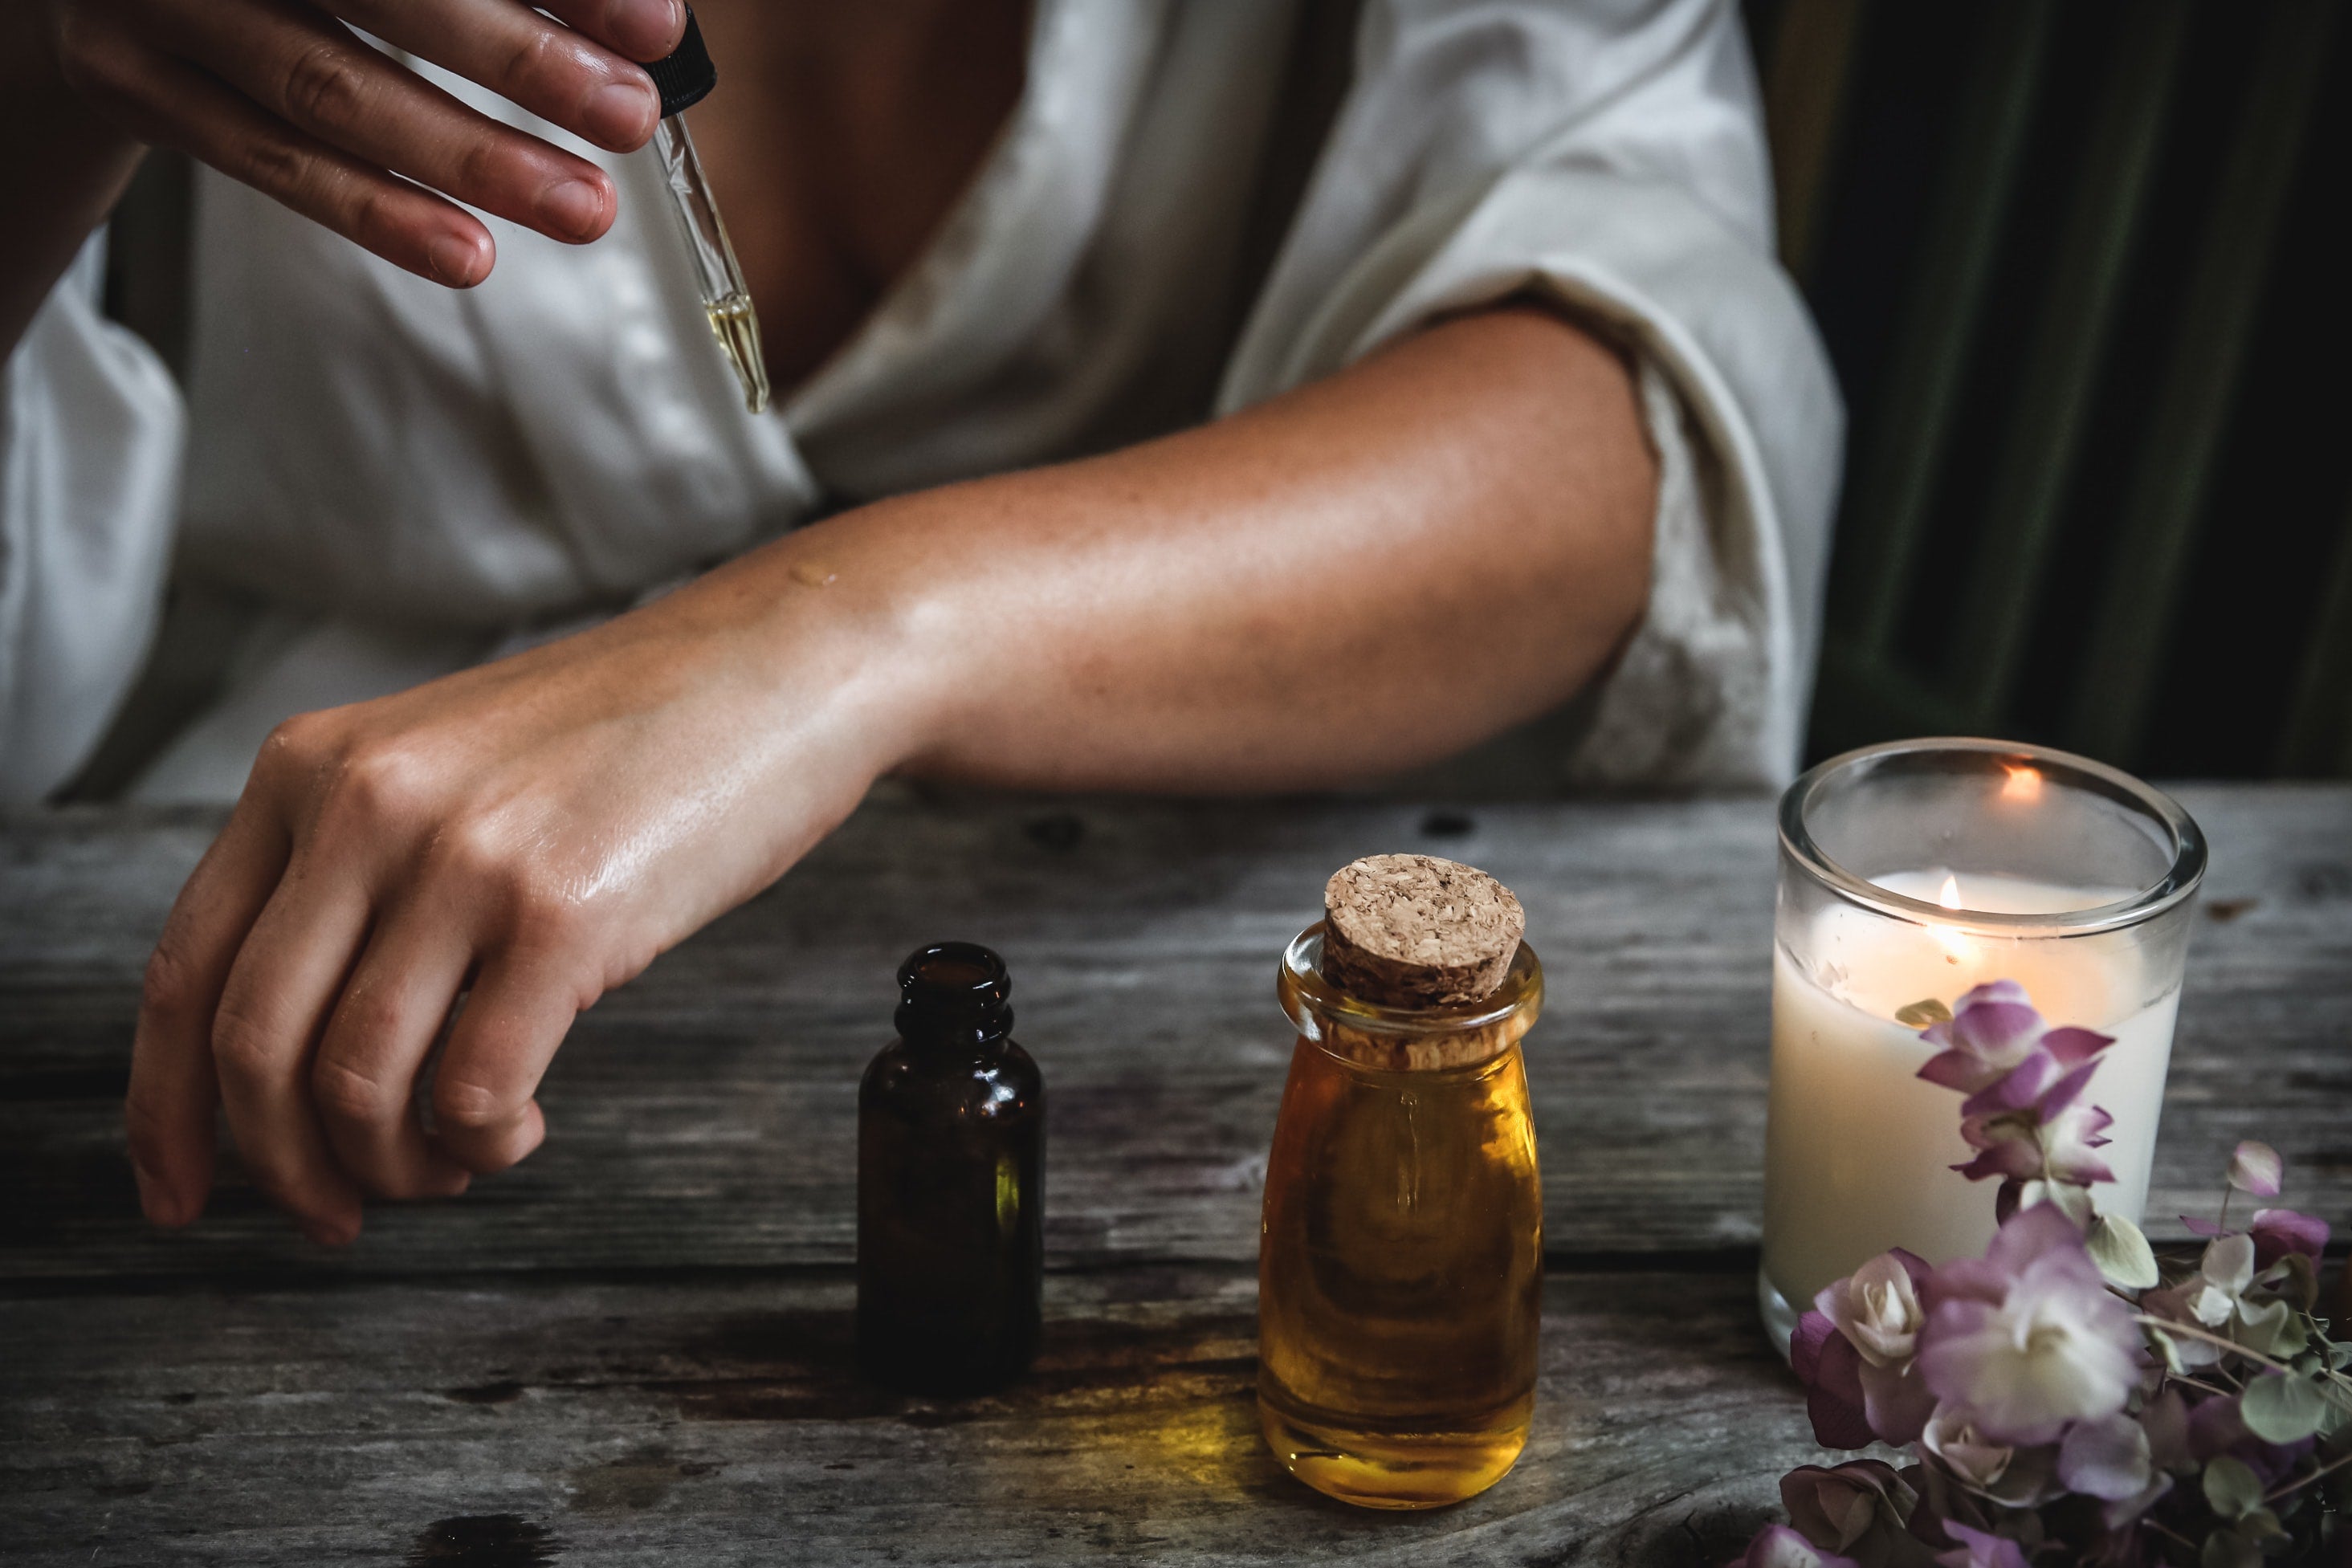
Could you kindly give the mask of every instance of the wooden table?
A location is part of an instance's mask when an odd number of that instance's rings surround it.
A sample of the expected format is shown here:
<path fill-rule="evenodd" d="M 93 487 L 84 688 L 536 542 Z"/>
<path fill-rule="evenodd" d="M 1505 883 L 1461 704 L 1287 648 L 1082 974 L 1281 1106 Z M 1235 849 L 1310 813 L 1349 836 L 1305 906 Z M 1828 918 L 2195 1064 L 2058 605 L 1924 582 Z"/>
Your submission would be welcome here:
<path fill-rule="evenodd" d="M 379 1211 L 350 1250 L 315 1251 L 236 1184 L 193 1232 L 159 1236 L 139 1222 L 118 1125 L 140 966 L 170 897 L 217 824 L 209 815 L 50 814 L 0 822 L 0 1558 L 10 1563 L 793 1563 L 1141 1558 L 1171 1562 L 1721 1563 L 1768 1513 L 1782 1470 L 1814 1455 L 1797 1391 L 1757 1327 L 1754 1302 L 1774 847 L 1769 802 L 1740 800 L 1503 807 L 877 801 L 778 888 L 668 956 L 582 1020 L 545 1086 L 551 1139 L 526 1166 L 454 1203 Z M 1259 1180 L 1291 1040 L 1270 998 L 1276 952 L 1315 914 L 1324 876 L 1360 852 L 1423 849 L 1480 863 L 1520 892 L 1550 976 L 1550 1008 L 1528 1043 L 1546 1180 L 1547 1316 L 1537 1431 L 1518 1469 L 1486 1495 L 1433 1515 L 1375 1516 L 1327 1501 L 1280 1474 L 1255 1435 L 1253 1271 Z M 1002 1397 L 944 1404 L 870 1391 L 849 1371 L 855 1082 L 887 1032 L 895 962 L 917 943 L 949 935 L 998 946 L 1015 975 L 1018 1034 L 1042 1061 L 1051 1092 L 1046 1344 L 1034 1375 Z M 2291 1203 L 2352 1220 L 2352 788 L 2183 789 L 2215 848 L 2179 1027 L 2149 1214 L 2159 1239 L 2210 1201 L 2234 1141 L 2259 1133 L 2288 1155 Z"/>

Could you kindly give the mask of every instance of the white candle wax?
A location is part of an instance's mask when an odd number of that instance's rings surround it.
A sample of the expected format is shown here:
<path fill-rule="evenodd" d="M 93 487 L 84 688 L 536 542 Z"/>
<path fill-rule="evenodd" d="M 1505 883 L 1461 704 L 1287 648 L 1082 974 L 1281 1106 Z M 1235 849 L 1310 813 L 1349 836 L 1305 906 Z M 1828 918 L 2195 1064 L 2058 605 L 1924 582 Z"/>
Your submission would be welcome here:
<path fill-rule="evenodd" d="M 2003 977 L 2020 983 L 2050 1025 L 2082 1025 L 2113 1036 L 2085 1096 L 2115 1118 L 2103 1155 L 2117 1180 L 2091 1188 L 2097 1208 L 2139 1220 L 2144 1207 L 2179 997 L 2177 985 L 2150 998 L 2138 946 L 2126 936 L 2100 939 L 2014 939 L 1902 922 L 1839 902 L 1819 909 L 1802 937 L 1811 963 L 1802 970 L 1785 944 L 1777 944 L 1766 1165 L 1764 1272 L 1794 1310 L 1803 1312 L 1818 1291 L 1884 1250 L 1901 1245 L 1934 1263 L 1980 1253 L 1992 1238 L 1998 1180 L 1970 1182 L 1950 1168 L 1974 1155 L 1958 1134 L 1962 1094 L 1916 1077 L 1935 1049 L 1893 1017 L 1899 1009 L 1933 997 L 1949 1006 L 1972 986 Z M 1951 884 L 1936 871 L 1878 876 L 1878 885 L 1910 897 L 1996 914 L 2061 914 L 2128 898 L 2129 889 L 2069 887 L 1985 874 Z"/>

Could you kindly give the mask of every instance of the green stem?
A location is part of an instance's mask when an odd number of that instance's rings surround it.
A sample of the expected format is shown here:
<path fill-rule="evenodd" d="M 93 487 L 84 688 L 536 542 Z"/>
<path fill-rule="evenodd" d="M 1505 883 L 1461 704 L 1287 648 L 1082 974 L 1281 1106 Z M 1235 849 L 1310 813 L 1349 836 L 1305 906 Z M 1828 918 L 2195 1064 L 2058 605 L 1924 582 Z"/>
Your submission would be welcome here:
<path fill-rule="evenodd" d="M 2135 1321 L 2144 1326 L 2158 1328 L 2167 1333 L 2202 1340 L 2229 1350 L 2235 1354 L 2287 1375 L 2301 1376 L 2295 1368 L 2223 1336 L 2196 1326 L 2146 1313 L 2135 1313 Z M 2352 1378 L 2341 1372 L 2327 1369 L 2325 1377 L 2338 1385 L 2352 1389 Z"/>
<path fill-rule="evenodd" d="M 2297 1479 L 2289 1482 L 2268 1493 L 2263 1500 L 2266 1505 L 2288 1495 L 2303 1487 L 2323 1479 L 2327 1475 L 2352 1463 L 2352 1453 L 2347 1453 Z"/>

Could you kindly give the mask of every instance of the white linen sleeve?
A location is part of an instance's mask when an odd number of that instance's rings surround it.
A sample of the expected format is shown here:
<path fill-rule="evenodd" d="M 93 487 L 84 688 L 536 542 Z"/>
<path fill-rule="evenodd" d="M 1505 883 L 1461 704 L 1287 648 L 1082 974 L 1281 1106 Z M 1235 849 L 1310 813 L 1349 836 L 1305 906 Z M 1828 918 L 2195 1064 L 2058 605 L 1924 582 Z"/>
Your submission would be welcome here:
<path fill-rule="evenodd" d="M 1562 782 L 1699 786 L 1778 784 L 1794 772 L 1810 686 L 1843 438 L 1843 409 L 1826 358 L 1794 287 L 1774 262 L 1769 178 L 1754 77 L 1735 5 L 1722 0 L 1366 0 L 1352 88 L 1220 389 L 1222 413 L 1335 371 L 1437 316 L 1517 296 L 1549 299 L 1620 344 L 1639 364 L 1644 415 L 1661 465 L 1652 595 L 1642 627 L 1586 700 L 1591 717 L 1561 764 Z"/>
<path fill-rule="evenodd" d="M 100 739 L 141 667 L 156 625 L 173 539 L 185 414 L 178 391 L 162 362 L 135 335 L 102 318 L 98 304 L 104 254 L 102 232 L 94 236 L 54 289 L 0 371 L 0 803 L 37 802 L 70 779 Z"/>

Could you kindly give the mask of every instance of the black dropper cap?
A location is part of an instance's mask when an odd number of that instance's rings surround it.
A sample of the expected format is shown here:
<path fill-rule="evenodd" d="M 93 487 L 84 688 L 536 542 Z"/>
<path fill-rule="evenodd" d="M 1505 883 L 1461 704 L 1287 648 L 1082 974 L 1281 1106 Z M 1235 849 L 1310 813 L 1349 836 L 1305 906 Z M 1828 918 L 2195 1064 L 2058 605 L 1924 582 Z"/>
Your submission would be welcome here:
<path fill-rule="evenodd" d="M 1010 980 L 1002 959 L 987 947 L 966 942 L 943 942 L 921 947 L 908 956 L 897 974 L 902 997 L 893 1020 L 901 1037 L 920 1043 L 983 1045 L 1006 1036 L 1014 1018 L 1009 1003 Z"/>
<path fill-rule="evenodd" d="M 660 94 L 660 115 L 667 120 L 706 98 L 718 83 L 715 67 L 708 52 L 691 7 L 687 5 L 684 34 L 677 48 L 668 57 L 645 67 Z"/>

